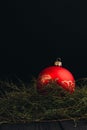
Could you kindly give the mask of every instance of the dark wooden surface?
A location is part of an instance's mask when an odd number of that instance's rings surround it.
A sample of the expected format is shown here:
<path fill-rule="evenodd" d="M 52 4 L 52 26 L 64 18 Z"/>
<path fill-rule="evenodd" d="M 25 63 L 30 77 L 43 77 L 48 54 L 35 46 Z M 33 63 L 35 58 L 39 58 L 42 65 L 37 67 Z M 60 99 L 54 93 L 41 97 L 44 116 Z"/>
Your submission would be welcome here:
<path fill-rule="evenodd" d="M 66 121 L 68 120 L 64 121 L 59 121 L 45 122 L 32 123 L 24 124 L 3 124 L 0 126 L 0 130 L 87 130 L 87 120 L 83 120 L 75 121 L 75 122 L 72 120 Z"/>

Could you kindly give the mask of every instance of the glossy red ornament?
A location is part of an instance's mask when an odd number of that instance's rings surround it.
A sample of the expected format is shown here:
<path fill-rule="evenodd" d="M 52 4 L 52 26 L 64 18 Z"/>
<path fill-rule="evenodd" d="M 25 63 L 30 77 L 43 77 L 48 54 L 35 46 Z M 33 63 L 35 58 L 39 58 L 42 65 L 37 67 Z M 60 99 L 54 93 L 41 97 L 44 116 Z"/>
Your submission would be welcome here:
<path fill-rule="evenodd" d="M 57 84 L 66 90 L 72 93 L 73 91 L 74 93 L 75 87 L 75 81 L 74 77 L 70 71 L 63 67 L 62 68 L 62 63 L 60 61 L 56 61 L 54 66 L 51 66 L 46 68 L 41 71 L 38 77 L 37 84 L 37 88 L 40 92 L 42 88 L 46 86 L 44 85 L 46 85 L 52 81 L 56 81 Z"/>

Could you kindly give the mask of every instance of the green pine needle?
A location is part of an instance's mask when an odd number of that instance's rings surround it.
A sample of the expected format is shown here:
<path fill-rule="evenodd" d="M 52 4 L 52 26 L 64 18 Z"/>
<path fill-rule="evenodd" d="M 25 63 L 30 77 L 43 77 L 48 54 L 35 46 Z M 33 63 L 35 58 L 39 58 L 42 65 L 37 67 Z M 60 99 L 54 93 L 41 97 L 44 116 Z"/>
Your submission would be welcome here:
<path fill-rule="evenodd" d="M 82 83 L 82 86 L 78 84 L 76 86 L 75 92 L 71 94 L 63 89 L 55 83 L 51 83 L 46 86 L 45 87 L 45 94 L 42 94 L 38 92 L 36 86 L 37 84 L 36 80 L 34 80 L 30 82 L 32 83 L 26 84 L 20 81 L 19 83 L 15 83 L 7 81 L 0 81 L 0 123 L 19 123 L 19 122 L 23 123 L 35 121 L 52 120 L 71 119 L 87 118 L 87 82 L 83 85 Z"/>

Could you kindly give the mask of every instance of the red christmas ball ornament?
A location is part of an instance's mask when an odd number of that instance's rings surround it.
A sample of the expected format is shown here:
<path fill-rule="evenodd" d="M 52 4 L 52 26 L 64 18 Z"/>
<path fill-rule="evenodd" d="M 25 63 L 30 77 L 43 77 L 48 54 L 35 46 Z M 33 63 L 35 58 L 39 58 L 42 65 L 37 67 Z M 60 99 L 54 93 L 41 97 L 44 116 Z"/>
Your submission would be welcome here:
<path fill-rule="evenodd" d="M 37 89 L 40 91 L 44 89 L 42 88 L 46 87 L 44 86 L 51 82 L 54 81 L 56 81 L 57 84 L 67 91 L 70 91 L 68 92 L 73 93 L 75 89 L 75 81 L 74 77 L 70 71 L 63 67 L 62 68 L 62 63 L 60 57 L 59 60 L 58 58 L 56 62 L 55 60 L 54 66 L 51 66 L 46 68 L 41 71 L 38 77 L 37 82 Z"/>

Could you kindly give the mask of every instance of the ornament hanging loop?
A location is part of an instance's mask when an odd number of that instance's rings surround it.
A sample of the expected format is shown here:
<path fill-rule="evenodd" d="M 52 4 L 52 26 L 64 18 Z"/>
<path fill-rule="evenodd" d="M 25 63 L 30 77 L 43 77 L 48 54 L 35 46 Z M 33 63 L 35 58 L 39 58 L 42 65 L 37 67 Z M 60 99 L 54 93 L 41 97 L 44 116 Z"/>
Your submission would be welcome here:
<path fill-rule="evenodd" d="M 62 66 L 61 58 L 57 58 L 57 59 L 54 63 L 55 66 Z"/>

